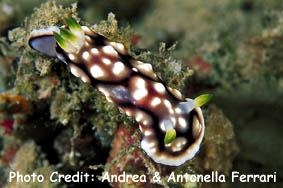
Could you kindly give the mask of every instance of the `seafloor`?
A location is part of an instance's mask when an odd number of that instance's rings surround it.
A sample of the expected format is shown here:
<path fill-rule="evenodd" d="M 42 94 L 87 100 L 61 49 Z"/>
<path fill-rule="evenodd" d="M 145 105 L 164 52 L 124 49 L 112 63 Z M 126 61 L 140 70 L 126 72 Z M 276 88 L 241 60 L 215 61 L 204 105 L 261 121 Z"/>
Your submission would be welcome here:
<path fill-rule="evenodd" d="M 0 5 L 0 171 L 0 187 L 80 187 L 90 185 L 98 187 L 199 187 L 250 188 L 283 187 L 283 114 L 283 16 L 283 2 L 279 0 L 158 0 L 114 1 L 93 0 L 67 1 L 1 0 Z M 45 57 L 32 50 L 28 45 L 29 34 L 32 30 L 53 25 L 62 25 L 64 18 L 71 16 L 112 40 L 121 42 L 129 49 L 129 53 L 137 59 L 151 63 L 155 71 L 169 86 L 180 90 L 186 97 L 193 98 L 203 93 L 213 94 L 213 100 L 203 107 L 206 126 L 205 137 L 199 153 L 195 158 L 180 166 L 174 168 L 155 163 L 140 149 L 141 134 L 135 121 L 120 112 L 116 106 L 107 102 L 104 97 L 94 88 L 88 86 L 72 76 L 65 65 L 54 59 Z M 73 174 L 79 171 L 88 172 L 96 176 L 92 183 L 75 183 L 69 182 L 53 183 L 49 181 L 24 183 L 15 181 L 9 182 L 8 177 L 11 170 L 24 174 L 38 173 L 48 176 L 51 172 L 58 171 L 63 174 Z M 213 170 L 227 176 L 227 182 L 221 183 L 167 182 L 169 173 L 210 174 Z M 103 183 L 99 180 L 102 173 L 118 174 L 125 172 L 131 174 L 145 174 L 150 180 L 157 171 L 161 174 L 161 181 L 157 183 L 148 181 L 144 183 Z M 277 174 L 277 183 L 233 183 L 228 179 L 231 171 L 238 171 L 243 174 Z"/>

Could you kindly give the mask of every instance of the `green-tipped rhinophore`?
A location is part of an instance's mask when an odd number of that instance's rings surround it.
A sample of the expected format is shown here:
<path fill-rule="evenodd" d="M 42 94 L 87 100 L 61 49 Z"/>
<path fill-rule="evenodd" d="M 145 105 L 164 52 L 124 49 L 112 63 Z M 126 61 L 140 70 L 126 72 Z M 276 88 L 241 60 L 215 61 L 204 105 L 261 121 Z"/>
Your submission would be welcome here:
<path fill-rule="evenodd" d="M 72 40 L 76 40 L 76 35 L 69 30 L 64 28 L 60 28 L 60 34 L 62 37 L 63 38 L 67 39 L 71 41 Z"/>
<path fill-rule="evenodd" d="M 69 48 L 70 46 L 69 42 L 67 41 L 69 40 L 65 40 L 61 35 L 56 32 L 53 33 L 56 41 L 61 48 L 64 49 L 64 50 Z"/>
<path fill-rule="evenodd" d="M 170 144 L 176 137 L 176 133 L 175 129 L 171 128 L 167 130 L 164 138 L 164 143 L 166 144 Z"/>
<path fill-rule="evenodd" d="M 208 102 L 212 99 L 212 94 L 205 94 L 201 95 L 195 98 L 194 101 L 196 107 L 200 107 L 207 103 Z"/>
<path fill-rule="evenodd" d="M 68 18 L 66 18 L 66 22 L 68 26 L 72 32 L 83 32 L 83 31 L 79 23 L 77 23 L 77 22 L 74 18 L 70 17 Z"/>
<path fill-rule="evenodd" d="M 56 41 L 60 47 L 64 50 L 69 53 L 74 53 L 78 51 L 83 46 L 85 38 L 84 32 L 80 25 L 77 23 L 75 19 L 71 18 L 67 18 L 66 21 L 67 25 L 69 29 L 61 28 L 59 29 L 59 33 L 55 32 L 54 31 L 54 36 Z"/>

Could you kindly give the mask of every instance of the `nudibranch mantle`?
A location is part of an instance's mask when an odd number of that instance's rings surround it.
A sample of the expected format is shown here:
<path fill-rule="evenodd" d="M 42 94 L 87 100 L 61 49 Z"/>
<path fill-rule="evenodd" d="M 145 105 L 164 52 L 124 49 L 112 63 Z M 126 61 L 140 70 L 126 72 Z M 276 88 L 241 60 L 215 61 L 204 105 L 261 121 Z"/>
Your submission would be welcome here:
<path fill-rule="evenodd" d="M 163 81 L 154 73 L 151 64 L 142 62 L 135 59 L 128 54 L 124 45 L 120 43 L 111 41 L 85 26 L 81 26 L 72 19 L 69 18 L 68 25 L 63 28 L 52 27 L 45 29 L 36 30 L 32 32 L 29 41 L 29 45 L 34 49 L 46 55 L 56 57 L 66 63 L 69 67 L 72 74 L 80 79 L 84 82 L 96 87 L 99 91 L 105 95 L 107 100 L 114 103 L 129 116 L 134 117 L 139 124 L 139 127 L 142 133 L 141 147 L 155 162 L 172 166 L 178 166 L 193 158 L 198 151 L 204 136 L 204 120 L 201 108 L 196 105 L 192 99 L 184 99 L 180 92 L 165 85 Z M 173 136 L 168 143 L 164 141 L 165 136 L 169 130 L 173 132 Z"/>

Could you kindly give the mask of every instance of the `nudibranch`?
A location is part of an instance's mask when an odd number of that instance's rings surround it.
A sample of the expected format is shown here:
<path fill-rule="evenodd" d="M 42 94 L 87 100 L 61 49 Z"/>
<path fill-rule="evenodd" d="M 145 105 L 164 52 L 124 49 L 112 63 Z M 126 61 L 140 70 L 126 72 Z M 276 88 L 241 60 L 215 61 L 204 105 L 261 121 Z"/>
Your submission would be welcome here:
<path fill-rule="evenodd" d="M 88 27 L 79 25 L 73 18 L 66 19 L 67 26 L 59 27 L 53 27 L 31 31 L 29 42 L 31 48 L 46 55 L 58 58 L 69 66 L 71 72 L 74 76 L 79 78 L 84 82 L 98 89 L 101 93 L 105 95 L 107 100 L 114 103 L 129 116 L 134 117 L 137 122 L 142 133 L 141 147 L 155 162 L 167 165 L 176 166 L 180 165 L 193 158 L 198 151 L 204 136 L 205 125 L 202 111 L 198 104 L 206 98 L 202 96 L 196 100 L 184 98 L 178 90 L 168 87 L 153 71 L 152 65 L 148 63 L 144 63 L 131 57 L 123 44 L 112 41 L 94 31 Z"/>

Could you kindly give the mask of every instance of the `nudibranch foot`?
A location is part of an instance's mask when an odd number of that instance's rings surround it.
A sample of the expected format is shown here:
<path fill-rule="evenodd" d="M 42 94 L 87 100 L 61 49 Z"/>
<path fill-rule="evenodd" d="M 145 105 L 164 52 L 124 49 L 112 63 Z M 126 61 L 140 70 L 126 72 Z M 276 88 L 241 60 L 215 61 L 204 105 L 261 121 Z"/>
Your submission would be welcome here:
<path fill-rule="evenodd" d="M 57 57 L 68 65 L 72 74 L 80 79 L 84 82 L 96 87 L 101 93 L 105 95 L 107 100 L 114 103 L 128 115 L 134 117 L 139 124 L 142 135 L 141 147 L 155 162 L 167 165 L 176 166 L 180 165 L 194 157 L 199 150 L 204 134 L 205 127 L 203 115 L 201 109 L 193 99 L 185 99 L 178 90 L 168 87 L 153 71 L 151 64 L 142 62 L 135 59 L 128 54 L 124 45 L 118 42 L 111 41 L 87 27 L 79 25 L 74 19 L 71 18 L 66 21 L 68 25 L 61 28 L 51 28 L 43 30 L 32 31 L 29 43 L 32 48 L 44 54 Z"/>

